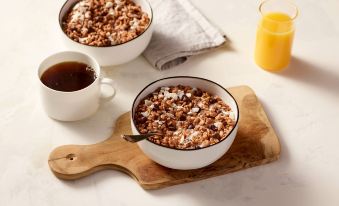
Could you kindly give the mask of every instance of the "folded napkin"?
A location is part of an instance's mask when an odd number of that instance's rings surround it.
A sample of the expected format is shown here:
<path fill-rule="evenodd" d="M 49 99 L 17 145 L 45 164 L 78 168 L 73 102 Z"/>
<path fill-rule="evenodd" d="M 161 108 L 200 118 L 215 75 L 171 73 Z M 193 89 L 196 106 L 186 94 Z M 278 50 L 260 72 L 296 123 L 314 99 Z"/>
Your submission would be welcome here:
<path fill-rule="evenodd" d="M 217 29 L 209 23 L 207 19 L 187 0 L 151 0 L 150 2 L 154 11 L 153 23 L 154 29 L 153 35 L 150 43 L 143 54 L 148 61 L 157 69 L 162 70 L 170 68 L 183 63 L 187 60 L 189 56 L 199 54 L 220 46 L 226 41 L 226 37 Z"/>

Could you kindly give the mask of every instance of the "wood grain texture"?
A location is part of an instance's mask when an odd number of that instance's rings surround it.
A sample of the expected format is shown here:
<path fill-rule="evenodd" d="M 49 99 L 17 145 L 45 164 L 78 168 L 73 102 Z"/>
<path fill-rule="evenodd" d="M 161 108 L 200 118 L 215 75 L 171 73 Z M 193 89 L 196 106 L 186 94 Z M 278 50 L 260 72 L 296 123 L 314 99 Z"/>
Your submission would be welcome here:
<path fill-rule="evenodd" d="M 127 173 L 132 177 L 145 189 L 157 189 L 172 185 L 195 181 L 229 173 L 248 168 L 268 163 L 278 159 L 280 154 L 280 146 L 279 141 L 261 105 L 252 89 L 246 86 L 240 86 L 228 89 L 238 102 L 240 113 L 239 127 L 237 135 L 234 142 L 228 152 L 216 162 L 211 165 L 201 169 L 184 171 L 171 169 L 160 166 L 145 156 L 136 144 L 130 143 L 123 140 L 119 135 L 131 133 L 130 120 L 130 114 L 126 113 L 119 117 L 116 123 L 114 132 L 111 137 L 104 141 L 93 145 L 67 145 L 56 148 L 50 155 L 48 162 L 51 169 L 58 178 L 69 180 L 81 178 L 103 169 L 115 169 Z"/>

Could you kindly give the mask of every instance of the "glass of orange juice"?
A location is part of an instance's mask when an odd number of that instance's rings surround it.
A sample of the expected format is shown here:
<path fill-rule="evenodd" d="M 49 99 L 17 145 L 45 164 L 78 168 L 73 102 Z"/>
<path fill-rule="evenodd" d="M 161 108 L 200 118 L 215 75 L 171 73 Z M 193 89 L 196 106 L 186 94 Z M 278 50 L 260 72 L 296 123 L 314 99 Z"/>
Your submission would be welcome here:
<path fill-rule="evenodd" d="M 291 51 L 294 35 L 294 21 L 298 15 L 298 10 L 296 6 L 292 3 L 288 1 L 284 0 L 267 0 L 260 3 L 259 10 L 262 16 L 258 26 L 257 31 L 255 51 L 255 61 L 257 65 L 266 70 L 271 71 L 278 71 L 282 70 L 287 67 L 290 61 Z"/>

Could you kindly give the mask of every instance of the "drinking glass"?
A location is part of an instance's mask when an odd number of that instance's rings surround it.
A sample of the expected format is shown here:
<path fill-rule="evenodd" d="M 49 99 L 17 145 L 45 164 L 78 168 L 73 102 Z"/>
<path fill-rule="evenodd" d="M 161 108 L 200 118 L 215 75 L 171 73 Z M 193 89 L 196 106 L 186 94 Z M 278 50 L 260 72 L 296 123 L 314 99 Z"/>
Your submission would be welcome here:
<path fill-rule="evenodd" d="M 294 22 L 298 15 L 298 10 L 296 6 L 292 3 L 288 1 L 284 0 L 267 0 L 260 3 L 259 10 L 261 14 L 261 19 L 258 26 L 257 31 L 255 51 L 255 61 L 257 65 L 266 70 L 271 71 L 278 71 L 282 70 L 287 67 L 290 61 L 295 28 L 294 26 Z"/>

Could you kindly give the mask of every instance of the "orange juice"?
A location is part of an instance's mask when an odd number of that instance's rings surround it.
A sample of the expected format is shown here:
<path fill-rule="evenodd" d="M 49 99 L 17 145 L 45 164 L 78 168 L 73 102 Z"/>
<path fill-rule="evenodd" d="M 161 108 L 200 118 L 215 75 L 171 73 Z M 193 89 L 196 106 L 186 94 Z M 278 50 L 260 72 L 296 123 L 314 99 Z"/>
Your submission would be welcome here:
<path fill-rule="evenodd" d="M 283 69 L 288 66 L 290 61 L 292 44 L 293 42 L 294 32 L 293 21 L 289 15 L 283 13 L 275 12 L 271 12 L 264 15 L 261 20 L 258 27 L 257 32 L 255 54 L 255 62 L 261 67 L 266 70 L 273 71 L 278 71 Z"/>

